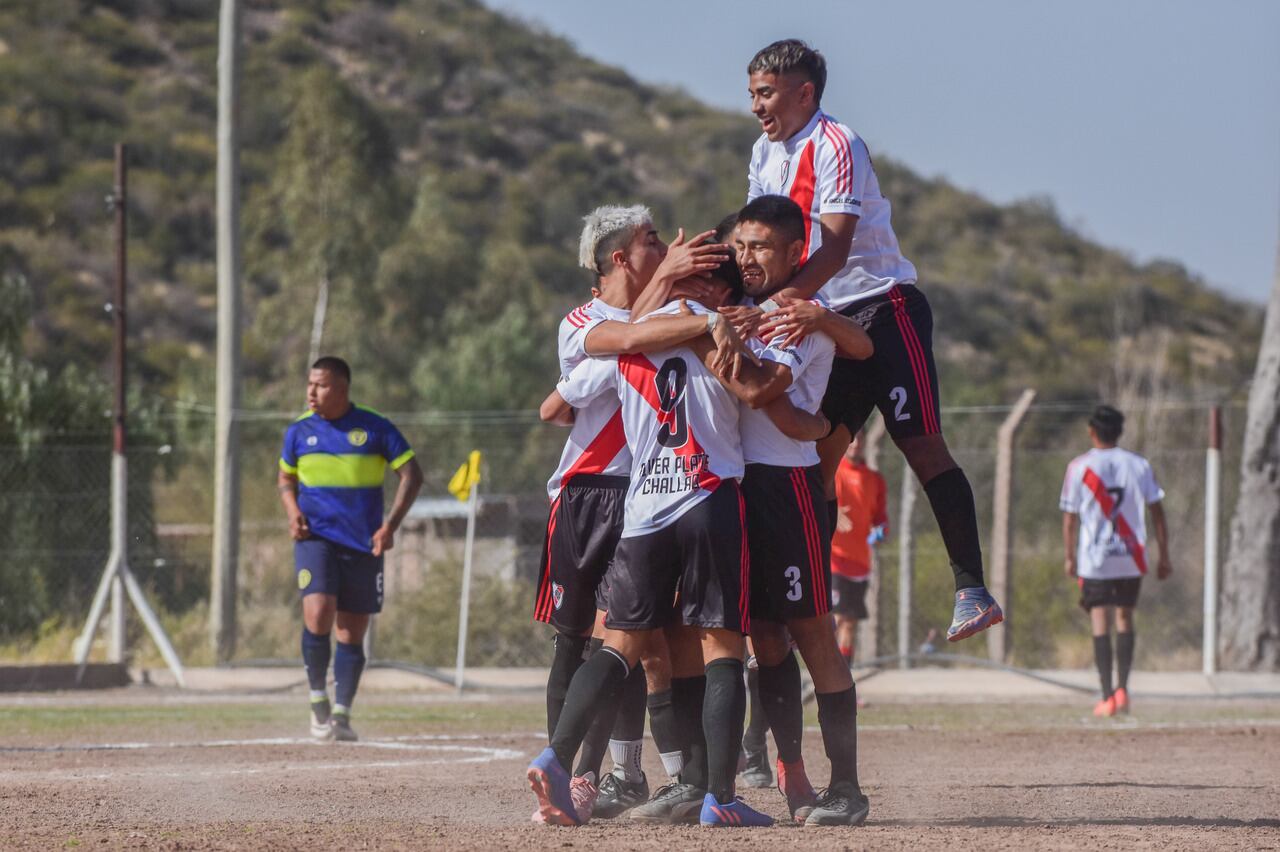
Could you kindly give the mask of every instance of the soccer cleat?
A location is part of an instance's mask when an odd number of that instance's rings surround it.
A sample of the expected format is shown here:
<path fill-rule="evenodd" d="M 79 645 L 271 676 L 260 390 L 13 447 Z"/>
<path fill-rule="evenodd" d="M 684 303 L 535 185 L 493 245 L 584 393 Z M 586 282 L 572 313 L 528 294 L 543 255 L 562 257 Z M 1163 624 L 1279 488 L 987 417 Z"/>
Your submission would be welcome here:
<path fill-rule="evenodd" d="M 535 824 L 546 824 L 546 821 L 542 814 L 540 809 L 534 811 L 531 817 L 531 822 Z"/>
<path fill-rule="evenodd" d="M 758 789 L 769 788 L 774 785 L 773 774 L 768 764 L 767 752 L 753 753 L 743 749 L 741 753 L 746 762 L 739 771 L 741 783 L 745 787 Z"/>
<path fill-rule="evenodd" d="M 1126 688 L 1120 687 L 1114 692 L 1113 697 L 1115 705 L 1115 713 L 1128 713 L 1130 708 L 1129 703 L 1129 699 Z"/>
<path fill-rule="evenodd" d="M 580 824 L 585 824 L 590 821 L 599 792 L 595 780 L 595 773 L 590 771 L 583 776 L 575 776 L 570 783 L 570 793 L 575 813 L 577 814 Z"/>
<path fill-rule="evenodd" d="M 648 801 L 649 795 L 649 785 L 644 775 L 639 782 L 629 782 L 616 769 L 603 777 L 599 786 L 599 795 L 596 801 L 593 816 L 598 819 L 613 819 L 632 809 Z"/>
<path fill-rule="evenodd" d="M 334 740 L 341 742 L 354 742 L 358 741 L 358 735 L 351 726 L 349 714 L 344 713 L 334 712 L 331 717 L 330 723 Z"/>
<path fill-rule="evenodd" d="M 328 697 L 312 699 L 310 710 L 310 733 L 313 738 L 323 741 L 331 741 L 334 737 L 334 733 L 330 723 L 331 715 L 331 708 Z"/>
<path fill-rule="evenodd" d="M 997 624 L 1003 622 L 1003 613 L 999 605 L 983 586 L 959 590 L 956 594 L 952 623 L 947 631 L 947 639 L 951 642 L 960 641 Z"/>
<path fill-rule="evenodd" d="M 1117 711 L 1115 695 L 1112 695 L 1098 702 L 1095 706 L 1092 714 L 1099 717 L 1111 717 L 1115 715 Z"/>
<path fill-rule="evenodd" d="M 702 826 L 723 827 L 766 827 L 774 824 L 774 819 L 766 814 L 760 813 L 749 806 L 738 796 L 726 804 L 720 804 L 712 793 L 707 793 L 703 801 L 699 821 Z"/>
<path fill-rule="evenodd" d="M 807 826 L 828 826 L 841 825 L 858 826 L 864 823 L 869 812 L 869 801 L 853 782 L 841 782 L 824 791 L 803 822 Z"/>
<path fill-rule="evenodd" d="M 549 746 L 533 760 L 527 770 L 527 778 L 531 789 L 539 801 L 539 810 L 546 824 L 570 826 L 575 826 L 581 824 L 573 805 L 570 779 L 568 773 L 560 764 L 553 750 Z"/>
<path fill-rule="evenodd" d="M 818 797 L 807 777 L 802 759 L 792 764 L 786 764 L 779 758 L 777 763 L 778 789 L 786 799 L 791 816 L 797 822 L 803 823 L 811 810 L 818 801 Z"/>
<path fill-rule="evenodd" d="M 691 784 L 681 783 L 672 783 L 659 788 L 652 798 L 648 802 L 635 806 L 629 813 L 630 819 L 646 823 L 671 824 L 675 823 L 676 811 L 685 805 L 697 805 L 697 814 L 701 809 L 701 803 L 706 795 L 706 791 Z"/>

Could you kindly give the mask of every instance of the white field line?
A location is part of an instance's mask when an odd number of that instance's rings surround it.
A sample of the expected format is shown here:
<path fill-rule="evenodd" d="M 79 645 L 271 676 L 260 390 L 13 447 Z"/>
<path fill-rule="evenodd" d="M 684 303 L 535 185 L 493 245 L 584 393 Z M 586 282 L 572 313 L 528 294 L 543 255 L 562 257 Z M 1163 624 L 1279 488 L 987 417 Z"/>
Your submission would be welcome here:
<path fill-rule="evenodd" d="M 0 752 L 42 753 L 61 752 L 123 751 L 168 749 L 192 749 L 255 746 L 301 746 L 333 748 L 336 743 L 319 741 L 308 737 L 276 737 L 272 738 L 233 739 L 200 741 L 134 742 L 66 744 L 43 746 L 0 746 Z M 343 743 L 338 747 L 419 751 L 479 751 L 500 753 L 504 755 L 519 755 L 523 753 L 502 749 L 495 749 L 482 746 L 448 745 L 438 743 L 453 741 L 476 741 L 484 739 L 493 739 L 494 735 L 471 734 L 449 735 L 422 734 L 391 737 L 374 740 L 363 740 L 352 743 Z M 430 740 L 433 744 L 423 743 Z"/>

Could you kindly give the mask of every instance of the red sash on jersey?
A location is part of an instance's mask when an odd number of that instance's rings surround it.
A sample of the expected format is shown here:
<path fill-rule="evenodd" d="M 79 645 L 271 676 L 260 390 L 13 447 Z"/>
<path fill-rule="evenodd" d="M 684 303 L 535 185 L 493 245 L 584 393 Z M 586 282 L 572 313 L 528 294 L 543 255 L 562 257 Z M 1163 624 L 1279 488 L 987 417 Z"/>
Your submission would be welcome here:
<path fill-rule="evenodd" d="M 1147 571 L 1144 549 L 1132 528 L 1116 506 L 1103 481 L 1093 470 L 1086 467 L 1083 476 L 1083 482 L 1093 495 L 1104 513 L 1111 521 L 1116 532 L 1121 538 L 1141 574 L 1145 575 Z"/>

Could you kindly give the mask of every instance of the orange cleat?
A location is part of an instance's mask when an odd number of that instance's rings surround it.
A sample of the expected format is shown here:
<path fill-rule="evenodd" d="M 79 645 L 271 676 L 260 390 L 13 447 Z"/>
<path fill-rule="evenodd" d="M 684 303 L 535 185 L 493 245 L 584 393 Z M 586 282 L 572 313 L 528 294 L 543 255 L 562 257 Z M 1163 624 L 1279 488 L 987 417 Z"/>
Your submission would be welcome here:
<path fill-rule="evenodd" d="M 1113 717 L 1116 713 L 1116 700 L 1114 694 L 1098 702 L 1095 706 L 1092 714 L 1099 717 Z"/>
<path fill-rule="evenodd" d="M 1115 705 L 1115 712 L 1120 713 L 1128 713 L 1130 708 L 1129 699 L 1126 688 L 1122 687 L 1115 691 L 1113 697 Z"/>

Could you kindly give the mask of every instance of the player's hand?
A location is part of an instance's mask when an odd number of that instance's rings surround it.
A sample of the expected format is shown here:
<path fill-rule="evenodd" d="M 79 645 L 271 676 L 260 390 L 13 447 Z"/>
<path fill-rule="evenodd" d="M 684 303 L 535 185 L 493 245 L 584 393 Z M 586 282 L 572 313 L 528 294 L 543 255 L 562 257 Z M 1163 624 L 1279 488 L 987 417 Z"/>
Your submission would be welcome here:
<path fill-rule="evenodd" d="M 686 241 L 683 229 L 679 229 L 676 238 L 668 247 L 666 256 L 655 272 L 655 277 L 665 277 L 675 281 L 693 276 L 707 277 L 712 270 L 731 257 L 730 249 L 726 245 L 708 242 L 714 236 L 715 230 L 706 231 Z"/>
<path fill-rule="evenodd" d="M 712 330 L 712 338 L 716 345 L 716 352 L 712 364 L 714 370 L 722 377 L 738 379 L 741 371 L 742 359 L 744 355 L 758 366 L 761 362 L 737 333 L 732 323 L 723 317 Z"/>
<path fill-rule="evenodd" d="M 309 525 L 307 519 L 300 511 L 289 516 L 289 529 L 292 540 L 300 541 L 310 537 Z"/>
<path fill-rule="evenodd" d="M 757 335 L 757 330 L 764 316 L 763 310 L 757 307 L 736 305 L 722 307 L 720 311 L 734 326 L 738 336 L 745 340 Z"/>
<path fill-rule="evenodd" d="M 700 303 L 704 302 L 712 295 L 713 287 L 702 278 L 695 276 L 690 276 L 676 282 L 670 287 L 669 298 L 691 299 Z"/>
<path fill-rule="evenodd" d="M 867 544 L 870 546 L 874 546 L 883 541 L 885 537 L 883 526 L 878 525 L 871 528 L 867 538 Z"/>
<path fill-rule="evenodd" d="M 811 301 L 798 299 L 778 294 L 773 299 L 780 305 L 778 309 L 765 314 L 758 332 L 762 339 L 775 343 L 782 348 L 787 348 L 797 345 L 807 336 L 819 330 L 820 323 L 825 317 L 827 309 Z M 774 340 L 780 336 L 781 341 Z"/>
<path fill-rule="evenodd" d="M 1172 573 L 1172 567 L 1167 555 L 1161 554 L 1157 564 L 1157 578 L 1160 580 L 1166 580 Z"/>
<path fill-rule="evenodd" d="M 1072 579 L 1077 577 L 1077 562 L 1076 557 L 1073 555 L 1065 558 L 1064 563 L 1064 572 L 1067 578 Z"/>
<path fill-rule="evenodd" d="M 384 552 L 393 548 L 394 544 L 394 533 L 389 527 L 384 524 L 373 535 L 371 539 L 372 551 L 372 555 L 377 556 L 381 556 Z"/>

